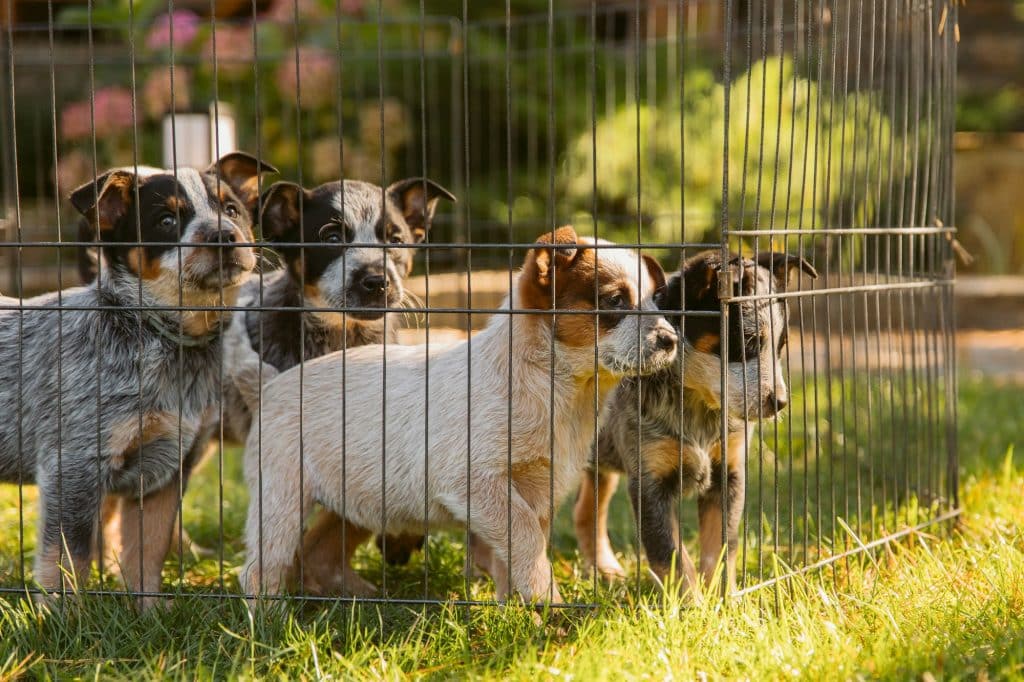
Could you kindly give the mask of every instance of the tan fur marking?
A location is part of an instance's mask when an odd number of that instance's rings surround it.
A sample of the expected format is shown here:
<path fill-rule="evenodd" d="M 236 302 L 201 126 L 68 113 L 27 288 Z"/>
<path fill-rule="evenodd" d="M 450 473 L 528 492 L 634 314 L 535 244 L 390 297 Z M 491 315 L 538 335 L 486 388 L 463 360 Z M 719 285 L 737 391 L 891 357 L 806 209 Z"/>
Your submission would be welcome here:
<path fill-rule="evenodd" d="M 128 251 L 126 258 L 126 262 L 130 270 L 144 280 L 150 280 L 157 279 L 160 275 L 162 271 L 158 260 L 148 258 L 143 247 L 134 247 Z"/>
<path fill-rule="evenodd" d="M 111 427 L 108 445 L 109 452 L 114 453 L 114 461 L 115 467 L 123 466 L 126 456 L 132 455 L 143 445 L 175 431 L 177 427 L 178 415 L 170 412 L 150 412 L 142 415 L 140 431 L 140 421 L 136 415 Z"/>
<path fill-rule="evenodd" d="M 729 433 L 727 444 L 727 468 L 731 471 L 743 466 L 745 460 L 747 441 L 745 432 Z M 713 463 L 721 464 L 720 444 L 716 443 L 708 453 Z"/>
<path fill-rule="evenodd" d="M 677 475 L 682 461 L 694 457 L 686 451 L 691 447 L 687 445 L 680 446 L 680 442 L 674 438 L 664 438 L 648 443 L 644 441 L 641 445 L 642 451 L 641 455 L 642 467 L 657 479 L 666 479 Z"/>
<path fill-rule="evenodd" d="M 186 211 L 188 208 L 188 202 L 180 197 L 172 195 L 166 199 L 165 204 L 168 210 L 175 213 L 180 213 Z"/>
<path fill-rule="evenodd" d="M 713 353 L 717 351 L 720 345 L 720 337 L 716 334 L 709 333 L 699 337 L 694 345 L 695 350 L 704 353 Z"/>

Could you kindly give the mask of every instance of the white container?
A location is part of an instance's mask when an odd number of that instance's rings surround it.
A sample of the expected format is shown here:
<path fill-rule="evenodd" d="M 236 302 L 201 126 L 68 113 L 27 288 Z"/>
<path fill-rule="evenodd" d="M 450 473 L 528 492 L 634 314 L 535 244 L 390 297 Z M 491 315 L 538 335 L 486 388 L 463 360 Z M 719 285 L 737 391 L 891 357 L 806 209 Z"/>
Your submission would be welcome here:
<path fill-rule="evenodd" d="M 175 166 L 205 168 L 222 155 L 237 149 L 236 124 L 231 106 L 224 103 L 211 104 L 208 112 L 177 112 L 165 115 L 162 122 L 163 167 L 169 169 Z"/>

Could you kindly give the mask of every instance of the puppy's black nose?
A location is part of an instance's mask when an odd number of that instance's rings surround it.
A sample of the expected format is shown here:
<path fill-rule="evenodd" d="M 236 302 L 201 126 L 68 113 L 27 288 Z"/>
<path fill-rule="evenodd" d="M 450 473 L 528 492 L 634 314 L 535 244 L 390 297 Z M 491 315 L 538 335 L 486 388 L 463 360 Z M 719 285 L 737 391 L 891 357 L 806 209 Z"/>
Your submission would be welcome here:
<path fill-rule="evenodd" d="M 776 394 L 769 394 L 765 400 L 766 411 L 772 415 L 777 414 L 783 410 L 788 404 L 788 398 L 785 396 L 779 396 Z"/>
<path fill-rule="evenodd" d="M 670 351 L 675 349 L 678 339 L 675 333 L 666 329 L 658 330 L 655 343 L 657 349 L 663 351 Z"/>
<path fill-rule="evenodd" d="M 219 243 L 223 244 L 234 243 L 237 241 L 237 236 L 234 230 L 216 230 L 210 234 L 208 238 L 208 242 L 213 243 Z"/>
<path fill-rule="evenodd" d="M 390 282 L 386 276 L 377 274 L 367 275 L 361 279 L 360 284 L 368 293 L 381 293 L 387 290 L 390 286 Z"/>

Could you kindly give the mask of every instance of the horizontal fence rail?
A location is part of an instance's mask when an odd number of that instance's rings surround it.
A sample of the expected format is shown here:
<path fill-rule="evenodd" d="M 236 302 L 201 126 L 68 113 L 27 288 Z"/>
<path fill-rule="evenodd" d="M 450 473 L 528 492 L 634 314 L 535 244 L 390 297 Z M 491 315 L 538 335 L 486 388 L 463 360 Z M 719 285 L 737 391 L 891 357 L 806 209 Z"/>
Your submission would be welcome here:
<path fill-rule="evenodd" d="M 143 607 L 177 596 L 358 603 L 487 605 L 521 597 L 580 609 L 676 589 L 690 597 L 751 594 L 813 571 L 835 577 L 879 548 L 958 517 L 953 159 L 957 3 L 951 0 L 597 1 L 582 3 L 404 3 L 389 16 L 380 5 L 284 0 L 216 12 L 171 0 L 165 4 L 4 5 L 0 78 L 0 402 L 9 416 L 0 432 L 0 594 L 83 591 L 104 598 L 127 594 Z"/>

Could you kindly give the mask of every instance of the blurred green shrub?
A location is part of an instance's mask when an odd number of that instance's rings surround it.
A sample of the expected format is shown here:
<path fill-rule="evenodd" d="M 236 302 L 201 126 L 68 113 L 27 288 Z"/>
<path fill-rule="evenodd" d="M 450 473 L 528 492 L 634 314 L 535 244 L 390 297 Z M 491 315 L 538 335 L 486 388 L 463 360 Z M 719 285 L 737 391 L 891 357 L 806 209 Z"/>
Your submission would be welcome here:
<path fill-rule="evenodd" d="M 772 58 L 758 62 L 733 81 L 730 96 L 729 139 L 729 211 L 731 228 L 808 228 L 825 224 L 860 225 L 878 212 L 877 172 L 893 151 L 892 126 L 873 93 L 860 93 L 834 97 L 816 82 L 798 74 L 791 58 Z M 593 141 L 590 131 L 579 134 L 570 144 L 564 159 L 564 190 L 581 211 L 587 211 L 592 202 L 595 170 L 599 213 L 640 215 L 647 224 L 644 241 L 669 242 L 680 238 L 678 221 L 656 219 L 660 214 L 683 214 L 686 240 L 715 239 L 720 225 L 723 168 L 724 88 L 706 68 L 691 68 L 683 75 L 683 95 L 662 106 L 627 105 L 597 123 Z M 635 239 L 636 227 L 602 229 L 612 238 Z M 591 150 L 597 148 L 596 166 Z M 638 173 L 641 187 L 637 194 Z"/>

